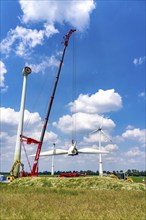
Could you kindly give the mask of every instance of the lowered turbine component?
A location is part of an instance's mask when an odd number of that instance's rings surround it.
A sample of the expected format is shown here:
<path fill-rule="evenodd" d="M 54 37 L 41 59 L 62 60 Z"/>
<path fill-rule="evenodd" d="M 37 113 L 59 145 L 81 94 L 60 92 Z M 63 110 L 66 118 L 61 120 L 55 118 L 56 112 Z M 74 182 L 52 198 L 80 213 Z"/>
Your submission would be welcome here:
<path fill-rule="evenodd" d="M 40 156 L 46 156 L 59 155 L 67 154 L 69 152 L 67 150 L 59 149 L 54 149 L 56 150 L 51 150 L 40 153 Z M 29 155 L 33 157 L 34 156 L 35 156 L 35 154 L 33 155 Z"/>
<path fill-rule="evenodd" d="M 110 152 L 105 150 L 100 150 L 93 148 L 81 148 L 83 149 L 79 149 L 78 152 L 78 153 L 87 154 L 107 154 Z"/>
<path fill-rule="evenodd" d="M 72 141 L 72 145 L 71 146 L 68 150 L 58 149 L 51 150 L 40 153 L 40 156 L 45 156 L 60 155 L 67 154 L 69 156 L 74 156 L 80 154 L 108 154 L 109 152 L 109 151 L 94 149 L 96 148 L 87 148 L 77 149 L 77 142 Z M 34 155 L 29 155 L 32 156 L 36 156 Z"/>

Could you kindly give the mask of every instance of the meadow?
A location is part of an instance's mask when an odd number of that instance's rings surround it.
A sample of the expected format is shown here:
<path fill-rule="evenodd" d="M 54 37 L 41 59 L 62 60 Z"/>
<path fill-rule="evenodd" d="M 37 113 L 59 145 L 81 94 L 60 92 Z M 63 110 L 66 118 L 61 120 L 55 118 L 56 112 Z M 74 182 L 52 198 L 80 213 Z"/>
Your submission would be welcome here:
<path fill-rule="evenodd" d="M 76 178 L 38 177 L 36 178 L 20 178 L 9 184 L 0 183 L 0 192 L 1 204 L 0 206 L 1 220 L 51 220 L 145 220 L 146 191 L 144 183 L 131 183 L 119 180 L 112 179 L 104 177 L 80 177 Z"/>

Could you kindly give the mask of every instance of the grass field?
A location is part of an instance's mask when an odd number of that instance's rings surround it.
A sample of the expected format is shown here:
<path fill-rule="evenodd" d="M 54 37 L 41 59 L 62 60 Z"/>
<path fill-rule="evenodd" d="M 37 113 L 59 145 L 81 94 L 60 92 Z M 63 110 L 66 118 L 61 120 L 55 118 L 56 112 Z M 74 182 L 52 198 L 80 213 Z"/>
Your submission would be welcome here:
<path fill-rule="evenodd" d="M 1 204 L 0 206 L 1 220 L 51 220 L 145 220 L 145 208 L 146 202 L 145 198 L 146 194 L 145 185 L 140 183 L 129 183 L 122 181 L 112 180 L 107 178 L 95 177 L 64 178 L 57 178 L 40 177 L 36 178 L 23 178 L 15 180 L 12 184 L 0 184 L 0 192 Z"/>
<path fill-rule="evenodd" d="M 143 181 L 142 182 L 143 179 L 146 180 L 146 177 L 140 176 L 133 176 L 130 178 L 132 178 L 134 182 L 138 183 L 142 183 Z"/>

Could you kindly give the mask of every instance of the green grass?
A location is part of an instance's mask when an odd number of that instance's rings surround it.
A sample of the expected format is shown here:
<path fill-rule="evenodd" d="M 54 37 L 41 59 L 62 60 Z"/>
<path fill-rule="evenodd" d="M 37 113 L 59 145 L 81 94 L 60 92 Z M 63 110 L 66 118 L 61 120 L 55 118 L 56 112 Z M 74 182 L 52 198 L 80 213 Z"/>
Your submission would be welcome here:
<path fill-rule="evenodd" d="M 132 178 L 134 182 L 138 183 L 142 183 L 143 178 L 145 181 L 146 179 L 146 177 L 140 176 L 134 176 L 130 177 Z"/>
<path fill-rule="evenodd" d="M 142 183 L 142 180 L 145 179 L 146 181 L 146 177 L 142 176 L 128 176 L 133 179 L 134 182 L 138 183 Z M 41 177 L 49 177 L 47 178 L 51 177 L 49 178 L 53 177 L 50 175 L 45 175 L 42 174 L 38 176 Z M 87 176 L 90 177 L 94 177 L 92 176 Z M 58 176 L 53 176 L 55 177 L 56 177 Z M 96 176 L 95 175 L 95 177 L 96 177 Z"/>
<path fill-rule="evenodd" d="M 21 186 L 26 187 L 30 186 L 41 187 L 60 188 L 82 189 L 88 189 L 107 190 L 112 190 L 110 189 L 119 190 L 140 190 L 144 191 L 145 189 L 145 185 L 141 183 L 137 183 L 133 182 L 133 183 L 122 180 L 113 179 L 108 177 L 101 177 L 97 176 L 91 177 L 93 176 L 88 176 L 86 177 L 68 178 L 48 177 L 42 177 L 32 178 L 30 177 L 20 178 L 11 183 L 10 184 L 10 185 L 15 186 Z"/>
<path fill-rule="evenodd" d="M 146 203 L 145 196 L 145 185 L 138 183 L 129 183 L 122 181 L 112 180 L 107 178 L 93 177 L 67 178 L 57 178 L 40 177 L 36 178 L 23 178 L 15 180 L 12 184 L 0 184 L 0 192 L 1 204 L 0 206 L 1 220 L 51 220 L 138 220 L 145 220 L 145 207 Z"/>

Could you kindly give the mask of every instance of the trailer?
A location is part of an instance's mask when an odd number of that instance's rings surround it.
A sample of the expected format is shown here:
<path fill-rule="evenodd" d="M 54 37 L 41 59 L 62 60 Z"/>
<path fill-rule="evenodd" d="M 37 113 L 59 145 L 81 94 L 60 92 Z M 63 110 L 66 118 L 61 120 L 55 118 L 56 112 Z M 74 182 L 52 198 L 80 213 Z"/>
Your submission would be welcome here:
<path fill-rule="evenodd" d="M 70 178 L 77 177 L 81 177 L 81 176 L 85 177 L 86 176 L 86 172 L 85 174 L 82 174 L 75 172 L 71 173 L 62 173 L 57 177 L 72 177 Z"/>

